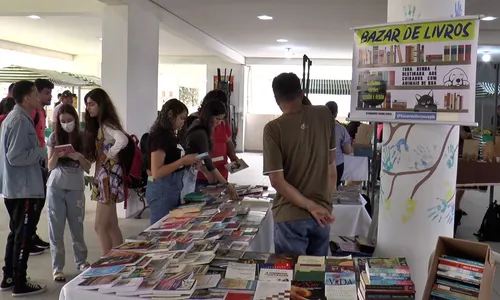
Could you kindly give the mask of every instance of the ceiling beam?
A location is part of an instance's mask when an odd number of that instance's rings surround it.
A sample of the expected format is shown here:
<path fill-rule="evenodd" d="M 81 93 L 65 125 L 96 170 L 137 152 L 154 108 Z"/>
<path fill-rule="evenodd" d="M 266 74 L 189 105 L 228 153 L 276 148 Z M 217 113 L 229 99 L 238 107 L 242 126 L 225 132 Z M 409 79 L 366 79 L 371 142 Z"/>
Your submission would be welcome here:
<path fill-rule="evenodd" d="M 241 64 L 245 64 L 245 58 L 244 56 L 215 38 L 176 15 L 166 8 L 151 0 L 144 0 L 140 1 L 132 0 L 99 0 L 102 2 L 111 5 L 116 5 L 118 1 L 123 4 L 132 5 L 136 5 L 156 16 L 160 19 L 162 29 L 181 38 L 212 52 L 223 59 L 232 63 Z"/>
<path fill-rule="evenodd" d="M 4 49 L 14 51 L 46 57 L 54 58 L 64 60 L 73 61 L 75 57 L 74 55 L 66 53 L 42 48 L 13 42 L 2 40 L 0 40 L 0 49 Z"/>
<path fill-rule="evenodd" d="M 246 57 L 246 65 L 302 65 L 303 63 L 302 58 L 274 58 L 252 57 Z M 312 62 L 313 62 L 313 66 L 352 66 L 352 59 L 319 59 L 311 58 Z"/>

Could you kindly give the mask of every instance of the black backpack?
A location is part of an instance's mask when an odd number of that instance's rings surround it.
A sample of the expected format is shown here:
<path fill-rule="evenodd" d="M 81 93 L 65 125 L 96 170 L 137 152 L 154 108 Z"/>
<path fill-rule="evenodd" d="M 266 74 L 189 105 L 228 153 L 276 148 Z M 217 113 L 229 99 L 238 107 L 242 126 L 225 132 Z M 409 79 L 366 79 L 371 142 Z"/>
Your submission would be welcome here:
<path fill-rule="evenodd" d="M 487 241 L 500 242 L 500 205 L 497 204 L 497 201 L 494 201 L 489 207 L 484 216 L 481 226 L 478 232 L 474 234 L 480 242 Z"/>

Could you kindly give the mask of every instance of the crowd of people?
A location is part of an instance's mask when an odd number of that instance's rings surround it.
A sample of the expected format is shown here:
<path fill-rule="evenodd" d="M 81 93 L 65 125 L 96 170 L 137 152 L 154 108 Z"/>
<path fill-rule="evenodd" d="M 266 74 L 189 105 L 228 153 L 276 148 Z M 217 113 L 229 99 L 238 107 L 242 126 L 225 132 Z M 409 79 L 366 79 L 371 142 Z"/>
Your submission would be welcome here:
<path fill-rule="evenodd" d="M 40 254 L 50 248 L 54 281 L 65 282 L 65 263 L 64 232 L 67 221 L 73 241 L 74 263 L 80 272 L 90 267 L 87 261 L 88 250 L 84 238 L 85 198 L 85 172 L 89 173 L 93 163 L 95 168 L 91 190 L 91 199 L 97 202 L 94 228 L 100 243 L 102 256 L 124 241 L 118 222 L 117 205 L 127 199 L 123 153 L 131 141 L 123 127 L 112 100 L 105 90 L 97 88 L 89 92 L 84 99 L 86 109 L 84 130 L 80 128 L 79 116 L 72 104 L 73 95 L 68 91 L 59 95 L 52 119 L 52 134 L 45 140 L 46 115 L 45 107 L 51 104 L 53 84 L 44 78 L 34 82 L 20 81 L 9 87 L 9 96 L 0 102 L 0 191 L 3 195 L 10 219 L 3 274 L 0 291 L 12 290 L 14 297 L 42 293 L 47 287 L 29 282 L 27 278 L 27 264 L 29 255 Z M 294 73 L 283 73 L 274 79 L 272 88 L 283 115 L 267 124 L 263 132 L 264 154 L 264 174 L 268 176 L 277 193 L 272 210 L 276 224 L 275 243 L 276 252 L 315 255 L 328 255 L 329 224 L 333 222 L 331 196 L 339 184 L 343 167 L 342 154 L 351 152 L 349 134 L 341 124 L 335 121 L 337 106 L 333 101 L 324 106 L 313 106 L 303 94 L 299 78 Z M 226 185 L 228 193 L 233 200 L 237 199 L 236 189 L 228 181 L 227 161 L 238 161 L 232 140 L 232 131 L 228 116 L 229 99 L 222 90 L 212 90 L 205 96 L 197 112 L 189 115 L 187 107 L 177 99 L 168 100 L 162 107 L 146 138 L 146 142 L 141 149 L 144 156 L 144 170 L 147 174 L 146 199 L 151 210 L 150 219 L 152 225 L 180 205 L 184 195 L 215 183 Z M 35 232 L 46 200 L 49 229 L 49 243 L 43 241 Z"/>

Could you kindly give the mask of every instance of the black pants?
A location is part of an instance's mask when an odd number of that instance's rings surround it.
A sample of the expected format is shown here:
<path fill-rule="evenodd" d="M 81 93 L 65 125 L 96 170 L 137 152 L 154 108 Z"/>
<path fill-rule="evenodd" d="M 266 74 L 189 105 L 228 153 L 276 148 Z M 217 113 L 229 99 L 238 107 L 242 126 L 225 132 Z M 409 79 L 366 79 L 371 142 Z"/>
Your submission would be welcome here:
<path fill-rule="evenodd" d="M 44 198 L 39 200 L 36 205 L 35 208 L 35 228 L 33 232 L 33 235 L 35 235 L 37 231 L 37 227 L 40 220 L 41 216 L 46 200 L 46 188 L 45 190 L 45 196 Z M 45 162 L 41 162 L 41 164 L 43 164 L 42 170 L 42 174 L 44 186 L 45 188 L 46 186 L 49 174 L 48 169 L 45 168 Z"/>
<path fill-rule="evenodd" d="M 13 278 L 16 286 L 23 286 L 26 281 L 27 271 L 27 264 L 30 253 L 30 249 L 32 245 L 32 238 L 36 225 L 35 221 L 37 220 L 35 208 L 42 199 L 5 199 L 4 202 L 10 217 L 10 221 L 9 225 L 10 231 L 7 240 L 4 262 L 5 264 L 3 271 L 5 277 Z"/>
<path fill-rule="evenodd" d="M 344 163 L 342 163 L 336 166 L 337 174 L 337 189 L 340 186 L 342 177 L 344 172 Z"/>

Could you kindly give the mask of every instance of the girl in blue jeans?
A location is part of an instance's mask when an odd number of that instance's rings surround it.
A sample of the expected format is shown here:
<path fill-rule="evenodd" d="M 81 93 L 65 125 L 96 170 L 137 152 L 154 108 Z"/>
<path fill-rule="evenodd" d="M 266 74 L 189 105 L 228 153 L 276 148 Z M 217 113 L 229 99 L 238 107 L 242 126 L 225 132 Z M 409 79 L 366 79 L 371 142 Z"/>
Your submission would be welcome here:
<path fill-rule="evenodd" d="M 47 182 L 47 193 L 50 247 L 52 259 L 53 277 L 55 281 L 63 282 L 66 280 L 63 270 L 65 262 L 64 234 L 66 221 L 67 219 L 73 242 L 74 261 L 79 271 L 83 271 L 90 266 L 87 262 L 87 248 L 84 237 L 85 196 L 84 171 L 89 171 L 91 164 L 81 153 L 83 146 L 82 136 L 78 127 L 79 122 L 76 110 L 69 104 L 63 104 L 58 111 L 54 131 L 48 139 L 48 167 L 51 172 Z M 71 145 L 73 150 L 66 146 Z M 56 147 L 65 145 L 65 147 Z"/>
<path fill-rule="evenodd" d="M 146 191 L 146 197 L 150 210 L 150 223 L 154 224 L 166 215 L 173 209 L 179 206 L 181 202 L 181 191 L 183 187 L 182 180 L 185 166 L 190 166 L 198 162 L 195 154 L 186 155 L 177 135 L 177 131 L 182 128 L 187 117 L 188 109 L 183 103 L 176 99 L 171 99 L 164 104 L 157 118 L 150 131 L 147 146 L 147 152 L 149 152 L 148 171 L 149 176 Z"/>

